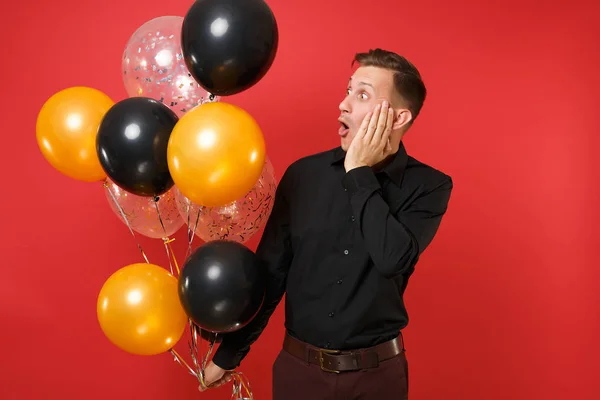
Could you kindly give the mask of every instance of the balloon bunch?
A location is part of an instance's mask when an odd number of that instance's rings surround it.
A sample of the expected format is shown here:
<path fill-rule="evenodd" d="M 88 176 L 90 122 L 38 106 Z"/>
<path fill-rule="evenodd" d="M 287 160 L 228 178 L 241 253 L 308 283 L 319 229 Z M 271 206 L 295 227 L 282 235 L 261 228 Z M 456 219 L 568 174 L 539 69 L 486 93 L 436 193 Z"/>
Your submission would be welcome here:
<path fill-rule="evenodd" d="M 168 352 L 202 382 L 205 364 L 220 334 L 239 330 L 253 319 L 262 303 L 265 290 L 264 275 L 255 254 L 243 244 L 264 225 L 272 209 L 276 187 L 273 168 L 266 153 L 266 144 L 260 127 L 250 113 L 220 98 L 247 90 L 263 78 L 273 63 L 278 47 L 278 29 L 274 15 L 264 0 L 196 0 L 184 17 L 164 16 L 150 20 L 137 29 L 127 43 L 122 60 L 123 81 L 128 97 L 116 102 L 99 90 L 88 87 L 71 87 L 56 93 L 47 100 L 39 112 L 36 128 L 37 142 L 44 157 L 59 172 L 78 181 L 102 183 L 109 207 L 131 232 L 162 241 L 169 257 L 170 270 L 151 263 L 138 242 L 144 262 L 124 266 L 112 274 L 103 285 L 98 296 L 97 313 L 101 329 L 114 345 L 132 354 L 153 355 Z M 181 270 L 170 246 L 173 236 L 184 224 L 188 229 L 188 256 Z M 189 324 L 191 334 L 190 349 L 192 366 L 174 350 Z M 234 376 L 234 398 L 253 398 L 242 373 Z M 202 361 L 198 353 L 198 338 L 210 340 L 209 350 Z M 196 235 L 205 243 L 192 252 L 191 243 Z"/>

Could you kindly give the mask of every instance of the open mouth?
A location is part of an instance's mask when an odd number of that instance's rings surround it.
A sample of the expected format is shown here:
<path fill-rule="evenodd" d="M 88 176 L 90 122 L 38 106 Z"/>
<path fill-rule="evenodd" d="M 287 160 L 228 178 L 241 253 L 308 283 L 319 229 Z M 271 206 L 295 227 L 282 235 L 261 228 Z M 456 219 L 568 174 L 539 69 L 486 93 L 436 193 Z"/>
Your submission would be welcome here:
<path fill-rule="evenodd" d="M 347 135 L 349 131 L 349 126 L 344 123 L 340 121 L 341 127 L 340 125 L 339 134 L 341 136 L 345 136 Z"/>

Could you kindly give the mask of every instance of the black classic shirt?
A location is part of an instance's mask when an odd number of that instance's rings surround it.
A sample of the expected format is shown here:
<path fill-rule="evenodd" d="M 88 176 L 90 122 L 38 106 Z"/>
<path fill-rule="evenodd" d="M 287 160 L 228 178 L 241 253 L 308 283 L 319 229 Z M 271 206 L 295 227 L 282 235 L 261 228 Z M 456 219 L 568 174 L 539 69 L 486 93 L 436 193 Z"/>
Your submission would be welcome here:
<path fill-rule="evenodd" d="M 290 335 L 318 347 L 334 349 L 356 349 L 372 346 L 396 337 L 409 321 L 402 297 L 408 281 L 421 254 L 431 242 L 446 211 L 453 185 L 449 176 L 408 156 L 403 145 L 389 163 L 379 171 L 364 166 L 345 173 L 344 165 L 345 152 L 339 148 L 303 158 L 293 163 L 285 172 L 278 187 L 273 209 L 256 252 L 267 272 L 267 288 L 264 303 L 256 317 L 245 327 L 238 331 L 225 334 L 213 360 L 220 368 L 231 369 L 237 367 L 266 326 L 270 317 L 285 293 L 285 326 Z"/>

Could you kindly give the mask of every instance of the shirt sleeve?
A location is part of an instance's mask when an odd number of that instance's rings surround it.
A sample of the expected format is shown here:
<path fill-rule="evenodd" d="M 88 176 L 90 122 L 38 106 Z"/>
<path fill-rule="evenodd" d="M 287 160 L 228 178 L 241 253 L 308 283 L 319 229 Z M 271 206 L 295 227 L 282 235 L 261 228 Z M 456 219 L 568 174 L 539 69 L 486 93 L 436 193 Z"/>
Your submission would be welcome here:
<path fill-rule="evenodd" d="M 292 251 L 289 226 L 290 222 L 289 207 L 289 195 L 291 187 L 289 168 L 282 178 L 277 188 L 272 211 L 268 219 L 260 242 L 255 253 L 261 262 L 265 272 L 266 288 L 265 298 L 261 307 L 257 314 L 251 322 L 240 330 L 222 335 L 222 341 L 214 355 L 213 362 L 218 366 L 226 370 L 232 370 L 239 366 L 241 362 L 250 350 L 250 346 L 256 341 L 265 328 L 271 316 L 285 293 L 286 281 L 292 258 Z"/>
<path fill-rule="evenodd" d="M 392 213 L 382 194 L 382 189 L 376 176 L 371 168 L 366 166 L 353 169 L 347 172 L 343 179 L 343 185 L 347 191 L 353 211 L 358 221 L 364 242 L 376 269 L 385 277 L 392 278 L 412 268 L 417 262 L 419 257 L 432 241 L 440 225 L 442 218 L 446 211 L 453 186 L 452 180 L 449 176 L 442 174 L 440 179 L 432 184 L 428 184 L 426 189 L 406 207 L 396 213 Z"/>

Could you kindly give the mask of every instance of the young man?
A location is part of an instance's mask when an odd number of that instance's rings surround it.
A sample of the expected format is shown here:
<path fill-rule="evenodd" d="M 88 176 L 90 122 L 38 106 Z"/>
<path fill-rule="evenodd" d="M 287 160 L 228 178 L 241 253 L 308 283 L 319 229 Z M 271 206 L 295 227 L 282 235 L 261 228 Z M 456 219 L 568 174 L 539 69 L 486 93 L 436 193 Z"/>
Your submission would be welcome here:
<path fill-rule="evenodd" d="M 453 185 L 449 176 L 407 155 L 402 139 L 418 116 L 426 96 L 426 90 L 418 71 L 410 62 L 395 53 L 377 49 L 355 55 L 359 67 L 351 77 L 346 96 L 340 104 L 340 148 L 296 160 L 286 171 L 279 185 L 274 206 L 257 251 L 268 272 L 267 292 L 263 307 L 251 323 L 239 331 L 221 336 L 223 341 L 205 371 L 205 382 L 210 388 L 230 381 L 229 371 L 236 368 L 264 329 L 275 308 L 286 292 L 286 339 L 273 367 L 273 400 L 373 399 L 408 399 L 408 371 L 401 331 L 409 321 L 402 297 L 420 256 L 432 241 L 446 211 Z"/>

